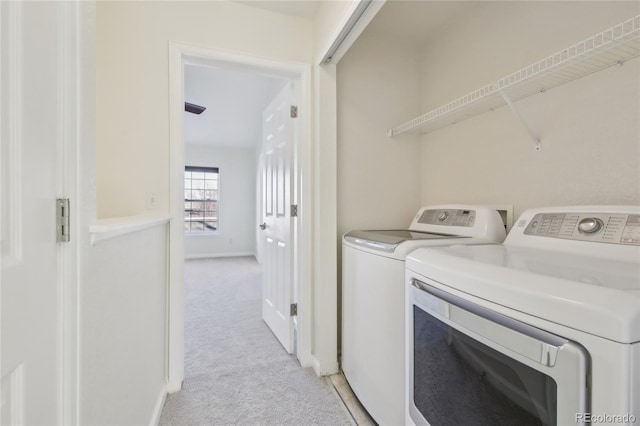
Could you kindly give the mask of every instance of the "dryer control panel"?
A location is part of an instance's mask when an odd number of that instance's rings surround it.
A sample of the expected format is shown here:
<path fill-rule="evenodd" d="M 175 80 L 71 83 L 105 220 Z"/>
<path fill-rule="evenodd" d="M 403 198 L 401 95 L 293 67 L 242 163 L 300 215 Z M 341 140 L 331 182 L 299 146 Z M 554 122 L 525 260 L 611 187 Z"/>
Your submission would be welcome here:
<path fill-rule="evenodd" d="M 619 244 L 640 245 L 640 214 L 575 213 L 540 213 L 531 218 L 523 234 L 545 237 L 584 241 Z"/>
<path fill-rule="evenodd" d="M 422 213 L 417 222 L 421 224 L 439 225 L 465 227 L 474 227 L 476 215 L 476 210 L 452 209 L 425 209 Z"/>

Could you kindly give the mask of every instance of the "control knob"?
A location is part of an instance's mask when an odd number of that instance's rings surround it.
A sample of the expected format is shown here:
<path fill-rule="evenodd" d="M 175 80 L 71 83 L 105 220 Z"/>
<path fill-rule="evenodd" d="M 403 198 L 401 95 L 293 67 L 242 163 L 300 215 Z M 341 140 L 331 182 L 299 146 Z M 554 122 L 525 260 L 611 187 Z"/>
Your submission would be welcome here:
<path fill-rule="evenodd" d="M 443 211 L 438 218 L 438 221 L 442 222 L 446 220 L 449 216 L 449 213 L 447 211 Z"/>
<path fill-rule="evenodd" d="M 585 218 L 580 220 L 578 224 L 578 229 L 580 233 L 585 234 L 594 234 L 601 230 L 604 225 L 602 220 L 598 218 Z"/>

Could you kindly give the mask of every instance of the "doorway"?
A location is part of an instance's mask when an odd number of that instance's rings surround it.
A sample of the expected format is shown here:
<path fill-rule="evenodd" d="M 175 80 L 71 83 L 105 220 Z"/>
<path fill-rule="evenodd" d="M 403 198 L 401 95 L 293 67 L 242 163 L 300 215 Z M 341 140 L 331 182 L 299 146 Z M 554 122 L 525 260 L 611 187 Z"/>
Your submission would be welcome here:
<path fill-rule="evenodd" d="M 272 82 L 296 81 L 299 101 L 294 153 L 291 166 L 292 203 L 298 203 L 300 210 L 310 211 L 309 201 L 301 195 L 310 192 L 310 82 L 310 70 L 309 65 L 276 61 L 180 44 L 170 43 L 170 87 L 171 205 L 172 213 L 169 249 L 170 264 L 168 294 L 168 356 L 167 371 L 169 392 L 179 391 L 184 375 L 184 312 L 183 303 L 184 259 L 193 249 L 186 240 L 184 229 L 185 206 L 184 185 L 184 175 L 187 164 L 187 138 L 183 132 L 187 118 L 184 113 L 184 101 L 191 102 L 187 97 L 185 78 L 191 68 L 202 71 L 206 69 L 228 74 L 261 76 Z M 291 222 L 294 240 L 289 265 L 291 269 L 292 285 L 299 309 L 297 319 L 297 357 L 303 366 L 310 365 L 311 354 L 309 341 L 311 336 L 310 302 L 310 269 L 305 262 L 298 262 L 301 253 L 310 251 L 310 224 L 303 213 Z M 221 231 L 232 216 L 224 214 L 225 190 L 225 167 L 212 165 L 211 168 L 217 168 L 219 173 L 220 214 L 213 235 L 221 245 L 233 245 L 233 237 L 229 238 Z M 254 183 L 256 190 L 253 207 L 253 224 L 256 231 L 260 218 L 257 213 L 259 205 L 257 178 Z M 266 98 L 278 89 L 278 84 L 273 84 L 262 92 Z M 258 258 L 262 258 L 257 237 L 253 246 Z M 259 163 L 258 148 L 253 159 L 256 167 Z M 239 250 L 236 254 L 242 254 L 247 250 Z M 270 261 L 264 257 L 263 262 Z"/>
<path fill-rule="evenodd" d="M 183 115 L 183 137 L 185 152 L 184 204 L 185 259 L 223 257 L 256 256 L 260 263 L 262 253 L 258 248 L 258 223 L 263 223 L 258 210 L 261 185 L 257 183 L 263 135 L 262 126 L 263 111 L 288 81 L 284 78 L 262 74 L 252 70 L 238 69 L 230 65 L 214 66 L 187 63 L 184 67 L 184 92 L 186 109 Z"/>

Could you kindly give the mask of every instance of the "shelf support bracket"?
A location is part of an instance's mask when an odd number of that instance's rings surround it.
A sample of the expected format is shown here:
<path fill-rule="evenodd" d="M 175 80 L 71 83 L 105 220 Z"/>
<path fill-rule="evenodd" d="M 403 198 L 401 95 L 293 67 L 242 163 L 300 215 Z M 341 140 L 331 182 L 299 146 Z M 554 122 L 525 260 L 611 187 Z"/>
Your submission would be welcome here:
<path fill-rule="evenodd" d="M 500 90 L 499 91 L 501 95 L 516 117 L 526 129 L 531 139 L 535 145 L 535 151 L 541 151 L 541 142 L 539 138 L 534 134 L 511 100 L 508 96 L 504 91 Z"/>

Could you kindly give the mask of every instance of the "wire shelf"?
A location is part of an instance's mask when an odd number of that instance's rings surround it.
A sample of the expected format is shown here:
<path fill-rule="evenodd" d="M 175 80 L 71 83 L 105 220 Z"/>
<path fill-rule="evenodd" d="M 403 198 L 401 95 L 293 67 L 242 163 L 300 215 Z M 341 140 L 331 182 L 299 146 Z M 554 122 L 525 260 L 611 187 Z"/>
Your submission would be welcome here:
<path fill-rule="evenodd" d="M 408 132 L 418 131 L 427 133 L 505 105 L 505 101 L 501 92 L 507 95 L 513 102 L 577 79 L 633 58 L 640 55 L 640 14 L 606 30 L 543 59 L 411 120 L 388 130 L 388 136 L 392 137 Z"/>

